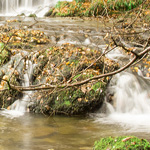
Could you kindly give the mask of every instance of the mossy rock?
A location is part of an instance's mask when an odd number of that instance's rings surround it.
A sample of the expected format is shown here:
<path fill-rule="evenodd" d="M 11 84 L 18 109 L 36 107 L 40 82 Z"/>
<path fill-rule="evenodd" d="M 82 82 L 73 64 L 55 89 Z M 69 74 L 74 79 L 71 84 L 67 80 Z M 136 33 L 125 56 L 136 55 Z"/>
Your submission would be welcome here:
<path fill-rule="evenodd" d="M 85 93 L 84 91 L 83 93 L 83 88 L 81 91 L 81 87 L 72 87 L 70 88 L 64 89 L 58 92 L 52 93 L 50 94 L 46 92 L 42 95 L 40 99 L 37 101 L 35 105 L 30 107 L 30 111 L 41 113 L 41 112 L 43 113 L 52 115 L 57 114 L 77 115 L 84 115 L 88 113 L 93 112 L 99 109 L 103 102 L 104 96 L 105 96 L 104 92 L 105 86 L 103 89 L 99 88 L 99 90 L 95 91 L 92 89 L 89 91 Z M 36 96 L 35 99 L 38 99 Z M 34 94 L 37 95 L 39 94 Z M 101 91 L 102 89 L 102 93 Z"/>
<path fill-rule="evenodd" d="M 134 136 L 122 136 L 120 137 L 113 137 L 115 138 L 111 137 L 103 138 L 100 140 L 95 142 L 94 146 L 94 150 L 150 150 L 150 144 L 147 140 L 143 139 L 140 139 Z"/>
<path fill-rule="evenodd" d="M 36 14 L 30 14 L 29 17 L 36 17 Z"/>

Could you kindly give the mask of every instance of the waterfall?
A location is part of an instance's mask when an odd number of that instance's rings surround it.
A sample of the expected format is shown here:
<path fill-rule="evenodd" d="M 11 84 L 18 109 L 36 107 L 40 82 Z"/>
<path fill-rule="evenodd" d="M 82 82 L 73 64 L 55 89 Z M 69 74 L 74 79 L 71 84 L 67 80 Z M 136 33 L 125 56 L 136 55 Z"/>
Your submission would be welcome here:
<path fill-rule="evenodd" d="M 12 109 L 10 110 L 14 110 L 22 112 L 26 112 L 27 110 L 27 104 L 31 101 L 31 97 L 32 91 L 27 91 L 29 92 L 24 92 L 22 99 L 17 100 L 12 104 L 10 108 Z M 30 85 L 31 80 L 33 69 L 33 65 L 31 61 L 27 60 L 23 63 L 25 63 L 25 71 L 23 75 L 23 81 L 22 86 L 25 87 L 31 86 Z"/>
<path fill-rule="evenodd" d="M 31 99 L 33 92 L 31 91 L 25 91 L 24 93 L 23 91 L 23 96 L 22 98 L 15 101 L 9 108 L 10 110 L 5 109 L 0 113 L 1 115 L 5 115 L 7 117 L 12 117 L 10 118 L 17 117 L 24 115 L 25 112 L 27 112 L 27 106 L 31 101 L 33 99 Z M 32 85 L 32 80 L 33 70 L 35 66 L 36 65 L 31 62 L 31 61 L 27 59 L 28 60 L 23 60 L 22 64 L 23 63 L 24 64 L 21 68 L 17 68 L 21 70 L 20 71 L 18 70 L 20 73 L 22 77 L 21 76 L 22 80 L 22 85 L 23 87 L 27 87 L 31 85 Z M 28 54 L 27 52 L 23 52 L 25 53 L 23 54 L 27 56 Z M 22 59 L 22 58 L 23 57 L 19 58 Z"/>
<path fill-rule="evenodd" d="M 28 16 L 29 14 L 33 14 L 34 12 L 37 16 L 41 17 L 45 15 L 44 14 L 48 11 L 50 7 L 54 6 L 59 0 L 0 0 L 0 15 L 3 16 L 15 16 L 23 13 Z"/>
<path fill-rule="evenodd" d="M 142 114 L 150 114 L 150 80 L 146 79 L 145 79 L 142 77 L 128 72 L 124 72 L 117 75 L 115 80 L 117 80 L 116 85 L 110 86 L 109 89 L 111 92 L 113 89 L 114 94 L 113 99 L 113 105 L 114 111 L 112 112 L 126 114 L 124 113 L 133 114 L 137 114 L 135 115 Z"/>
<path fill-rule="evenodd" d="M 107 89 L 106 94 L 106 99 L 104 103 L 103 107 L 100 111 L 100 113 L 95 114 L 95 121 L 98 122 L 109 124 L 115 124 L 120 125 L 127 129 L 126 131 L 136 132 L 138 129 L 138 132 L 150 132 L 150 78 L 148 77 L 144 77 L 141 71 L 139 69 L 137 73 L 133 73 L 131 72 L 130 68 L 125 71 L 115 75 L 111 80 Z M 120 65 L 124 65 L 124 64 L 128 63 L 130 58 L 124 54 L 122 54 L 120 49 L 117 48 L 106 55 L 108 58 L 113 60 L 119 62 Z"/>
<path fill-rule="evenodd" d="M 122 72 L 122 73 L 115 75 L 112 80 L 108 88 L 106 99 L 106 102 L 104 103 L 105 113 L 101 112 L 96 114 L 95 117 L 95 122 L 98 122 L 111 125 L 115 125 L 122 126 L 125 130 L 126 128 L 126 133 L 128 132 L 133 133 L 138 131 L 139 132 L 149 132 L 150 134 L 150 80 L 134 74 L 130 72 Z"/>

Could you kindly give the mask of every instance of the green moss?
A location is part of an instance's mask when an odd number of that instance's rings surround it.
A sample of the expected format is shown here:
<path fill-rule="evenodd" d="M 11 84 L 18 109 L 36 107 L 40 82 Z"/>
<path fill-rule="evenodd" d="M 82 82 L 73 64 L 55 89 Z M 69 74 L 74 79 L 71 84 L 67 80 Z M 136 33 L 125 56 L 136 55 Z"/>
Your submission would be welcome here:
<path fill-rule="evenodd" d="M 77 4 L 78 3 L 82 3 L 80 2 L 84 3 L 86 1 L 84 0 L 75 0 Z"/>
<path fill-rule="evenodd" d="M 102 82 L 99 82 L 95 83 L 92 87 L 92 88 L 95 92 L 100 88 L 104 88 L 106 84 Z"/>
<path fill-rule="evenodd" d="M 65 100 L 64 105 L 69 106 L 71 105 L 70 101 L 66 101 Z"/>
<path fill-rule="evenodd" d="M 97 82 L 97 83 L 93 85 L 92 89 L 96 92 L 101 86 L 100 82 Z"/>
<path fill-rule="evenodd" d="M 94 145 L 94 150 L 109 150 L 107 149 L 112 150 L 128 150 L 126 149 L 131 150 L 150 150 L 150 144 L 147 140 L 143 139 L 140 139 L 136 137 L 132 136 L 120 136 L 122 137 L 117 137 L 113 138 L 113 137 L 102 138 L 100 141 L 96 141 Z"/>
<path fill-rule="evenodd" d="M 55 8 L 60 9 L 66 6 L 69 6 L 69 3 L 65 1 L 58 1 L 56 5 L 55 4 Z"/>
<path fill-rule="evenodd" d="M 121 11 L 122 10 L 127 11 L 135 8 L 139 6 L 143 1 L 141 0 L 116 0 L 118 1 L 114 0 L 109 0 L 107 1 L 109 8 L 109 9 L 113 10 L 117 10 Z"/>
<path fill-rule="evenodd" d="M 36 17 L 36 14 L 30 14 L 29 17 Z"/>
<path fill-rule="evenodd" d="M 9 61 L 11 54 L 11 52 L 6 48 L 8 47 L 5 47 L 4 43 L 0 42 L 0 65 L 1 65 Z"/>

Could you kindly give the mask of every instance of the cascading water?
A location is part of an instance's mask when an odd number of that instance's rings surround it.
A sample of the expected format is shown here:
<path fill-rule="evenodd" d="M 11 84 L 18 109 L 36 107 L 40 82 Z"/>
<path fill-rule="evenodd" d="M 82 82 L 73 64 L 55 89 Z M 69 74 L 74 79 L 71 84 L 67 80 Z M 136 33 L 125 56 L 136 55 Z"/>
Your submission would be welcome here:
<path fill-rule="evenodd" d="M 138 114 L 150 114 L 150 94 L 149 96 L 150 88 L 150 81 L 142 78 L 142 77 L 134 75 L 134 74 L 127 72 L 123 72 L 123 73 L 116 75 L 117 80 L 117 84 L 114 86 L 113 86 L 109 88 L 114 88 L 114 93 L 115 91 L 114 98 L 115 102 L 114 103 L 114 107 L 115 107 L 114 111 L 117 113 L 121 113 Z"/>
<path fill-rule="evenodd" d="M 150 78 L 144 77 L 143 77 L 141 71 L 138 76 L 138 74 L 134 74 L 129 70 L 118 74 L 113 77 L 108 88 L 108 94 L 106 98 L 106 104 L 105 102 L 106 110 L 107 114 L 98 114 L 98 117 L 96 117 L 96 121 L 105 122 L 103 123 L 110 124 L 119 124 L 126 128 L 130 131 L 135 132 L 138 130 L 140 132 L 147 131 L 145 132 L 150 132 Z M 117 50 L 117 54 L 115 56 L 115 52 L 112 52 L 113 55 L 108 56 L 113 59 L 118 60 L 123 57 Z"/>
<path fill-rule="evenodd" d="M 0 15 L 3 16 L 14 16 L 24 13 L 26 15 L 27 15 L 35 13 L 36 15 L 40 17 L 44 16 L 44 15 L 48 10 L 48 9 L 56 4 L 59 0 L 0 0 Z"/>
<path fill-rule="evenodd" d="M 32 91 L 27 91 L 29 92 L 24 92 L 23 98 L 15 101 L 11 106 L 11 108 L 10 106 L 11 110 L 15 110 L 21 112 L 25 112 L 27 111 L 27 107 L 26 109 L 28 103 L 30 102 L 31 97 L 30 97 L 32 93 Z M 31 86 L 30 85 L 30 83 L 33 69 L 33 65 L 31 61 L 28 60 L 24 62 L 26 64 L 25 69 L 25 73 L 23 75 L 23 82 L 22 86 L 25 87 Z"/>
<path fill-rule="evenodd" d="M 33 92 L 32 91 L 28 91 L 23 93 L 23 97 L 22 98 L 15 101 L 9 108 L 11 110 L 4 109 L 6 110 L 1 111 L 1 115 L 4 115 L 8 117 L 17 117 L 23 115 L 26 111 L 27 113 L 27 106 L 31 101 L 31 97 Z M 22 85 L 23 87 L 27 87 L 31 85 L 32 81 L 32 78 L 33 70 L 35 66 L 36 65 L 31 62 L 31 61 L 27 59 L 28 60 L 23 60 L 23 62 L 21 63 L 25 64 L 21 67 L 19 72 L 22 74 Z M 23 52 L 25 53 L 23 54 L 27 56 L 27 52 Z M 22 60 L 22 57 L 19 59 Z"/>

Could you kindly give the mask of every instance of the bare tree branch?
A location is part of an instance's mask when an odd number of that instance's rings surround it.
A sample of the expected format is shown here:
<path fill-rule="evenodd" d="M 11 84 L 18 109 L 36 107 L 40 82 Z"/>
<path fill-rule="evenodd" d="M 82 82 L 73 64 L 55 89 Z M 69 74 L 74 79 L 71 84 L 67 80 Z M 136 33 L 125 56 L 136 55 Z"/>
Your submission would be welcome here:
<path fill-rule="evenodd" d="M 123 71 L 129 67 L 139 59 L 143 57 L 144 55 L 150 51 L 150 47 L 147 48 L 143 51 L 140 53 L 136 55 L 134 55 L 134 56 L 129 63 L 128 63 L 119 69 L 115 71 L 109 73 L 103 74 L 89 78 L 85 80 L 73 83 L 68 84 L 67 82 L 67 84 L 55 85 L 48 85 L 42 84 L 33 86 L 25 87 L 19 86 L 15 86 L 11 84 L 10 85 L 11 88 L 19 91 L 26 91 L 41 90 L 45 90 L 57 88 L 62 88 L 69 87 L 80 86 L 89 82 L 93 80 L 95 80 L 106 77 L 114 75 Z"/>

